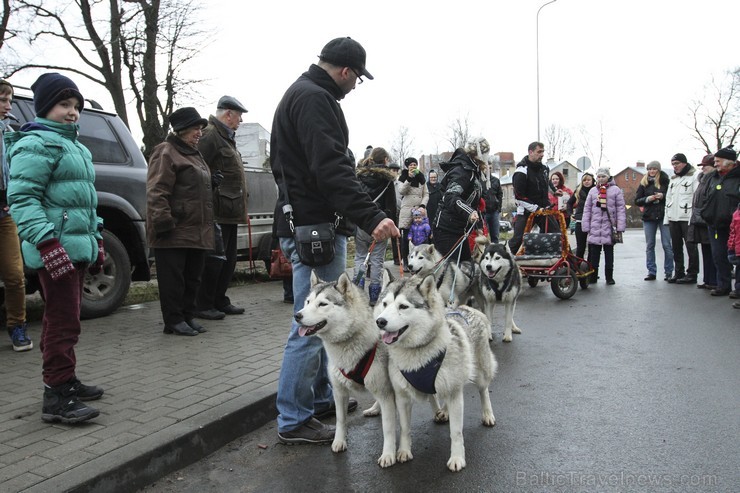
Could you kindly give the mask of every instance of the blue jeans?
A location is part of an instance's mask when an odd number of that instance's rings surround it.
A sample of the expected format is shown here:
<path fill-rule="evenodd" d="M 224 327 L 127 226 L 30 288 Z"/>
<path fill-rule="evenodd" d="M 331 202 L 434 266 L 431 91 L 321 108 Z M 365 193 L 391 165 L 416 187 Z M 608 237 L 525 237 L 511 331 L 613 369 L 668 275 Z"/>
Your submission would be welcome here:
<path fill-rule="evenodd" d="M 327 357 L 320 339 L 315 336 L 301 337 L 298 333 L 298 324 L 293 320 L 284 352 L 277 391 L 278 431 L 282 433 L 295 430 L 311 419 L 315 409 L 324 409 L 333 404 L 333 396 L 327 370 Z M 327 265 L 313 268 L 301 263 L 297 255 L 294 238 L 280 238 L 280 246 L 286 257 L 292 261 L 293 278 L 294 311 L 298 311 L 303 307 L 310 290 L 310 276 L 313 269 L 322 281 L 335 281 L 345 271 L 347 238 L 342 235 L 336 235 L 335 242 L 336 255 L 333 261 Z"/>
<path fill-rule="evenodd" d="M 492 243 L 498 243 L 499 238 L 500 226 L 500 212 L 494 212 L 490 213 L 486 212 L 485 214 L 485 218 L 488 228 L 490 237 Z"/>
<path fill-rule="evenodd" d="M 370 255 L 368 262 L 370 273 L 369 277 L 371 282 L 367 285 L 380 285 L 382 282 L 382 271 L 386 253 L 387 241 L 376 243 Z M 355 245 L 356 249 L 355 260 L 354 275 L 353 280 L 356 279 L 362 268 L 373 240 L 372 236 L 357 227 L 355 238 Z M 361 278 L 365 278 L 365 272 L 363 272 Z"/>
<path fill-rule="evenodd" d="M 649 274 L 656 275 L 657 269 L 655 252 L 656 240 L 656 232 L 660 229 L 661 242 L 664 253 L 664 272 L 666 276 L 670 276 L 673 272 L 674 266 L 674 259 L 671 241 L 669 226 L 664 224 L 660 221 L 644 220 L 643 224 L 646 243 L 646 266 Z"/>

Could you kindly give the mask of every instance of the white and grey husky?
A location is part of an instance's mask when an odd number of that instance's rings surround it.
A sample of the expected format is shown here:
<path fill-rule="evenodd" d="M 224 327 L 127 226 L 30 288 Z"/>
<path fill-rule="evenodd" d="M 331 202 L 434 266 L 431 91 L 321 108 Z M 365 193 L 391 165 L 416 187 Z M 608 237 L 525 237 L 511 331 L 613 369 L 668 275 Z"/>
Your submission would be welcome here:
<path fill-rule="evenodd" d="M 382 453 L 377 462 L 382 467 L 388 467 L 396 463 L 396 410 L 394 394 L 388 371 L 388 353 L 385 344 L 380 343 L 380 332 L 375 325 L 367 296 L 352 282 L 347 274 L 343 273 L 336 282 L 322 282 L 312 271 L 311 280 L 312 288 L 304 307 L 294 315 L 300 325 L 299 334 L 303 336 L 316 335 L 321 338 L 328 357 L 329 371 L 336 408 L 336 430 L 332 448 L 333 452 L 341 452 L 347 449 L 347 409 L 350 391 L 367 390 L 373 395 L 380 407 L 384 440 Z"/>
<path fill-rule="evenodd" d="M 464 403 L 463 387 L 470 380 L 478 387 L 482 408 L 482 423 L 487 426 L 496 425 L 488 389 L 496 372 L 497 364 L 488 342 L 489 324 L 485 315 L 469 307 L 460 307 L 447 316 L 444 301 L 436 287 L 435 278 L 430 275 L 423 277 L 417 276 L 391 281 L 389 273 L 384 271 L 384 287 L 374 312 L 376 324 L 383 331 L 382 340 L 388 346 L 390 378 L 394 389 L 399 412 L 400 434 L 397 461 L 404 462 L 412 459 L 410 425 L 413 399 L 428 399 L 431 394 L 442 400 L 449 417 L 451 454 L 446 466 L 452 471 L 459 471 L 466 466 L 463 434 Z"/>
<path fill-rule="evenodd" d="M 432 273 L 435 277 L 437 287 L 443 299 L 448 305 L 455 306 L 467 303 L 468 299 L 475 295 L 475 287 L 480 276 L 479 270 L 474 262 L 463 262 L 458 266 L 454 255 L 448 262 L 441 264 L 443 256 L 433 245 L 422 244 L 417 246 L 410 245 L 411 249 L 408 258 L 409 270 L 415 275 L 423 277 Z M 450 293 L 453 289 L 454 281 L 454 293 L 450 304 Z"/>
<path fill-rule="evenodd" d="M 483 311 L 492 323 L 494 309 L 497 303 L 502 303 L 505 308 L 504 331 L 503 342 L 512 342 L 512 332 L 518 334 L 522 332 L 513 320 L 516 303 L 522 288 L 522 280 L 520 271 L 507 244 L 491 243 L 484 237 L 478 237 L 476 241 L 476 252 L 474 256 L 478 261 L 481 272 L 477 289 L 476 300 L 483 305 Z"/>

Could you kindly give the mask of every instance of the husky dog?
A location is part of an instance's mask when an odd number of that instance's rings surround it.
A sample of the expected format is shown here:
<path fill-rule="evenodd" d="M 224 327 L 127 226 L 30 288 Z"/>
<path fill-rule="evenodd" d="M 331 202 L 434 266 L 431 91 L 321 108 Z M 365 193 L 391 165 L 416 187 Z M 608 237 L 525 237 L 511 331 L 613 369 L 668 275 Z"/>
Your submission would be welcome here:
<path fill-rule="evenodd" d="M 434 394 L 444 402 L 444 407 L 449 416 L 451 451 L 447 466 L 451 471 L 459 471 L 466 466 L 463 433 L 464 402 L 463 387 L 468 380 L 474 382 L 478 388 L 481 400 L 483 425 L 491 426 L 495 424 L 488 388 L 496 372 L 497 364 L 488 344 L 489 323 L 483 314 L 469 307 L 458 308 L 460 316 L 467 321 L 461 325 L 457 316 L 446 317 L 445 303 L 436 287 L 434 276 L 404 278 L 391 282 L 389 273 L 385 270 L 383 290 L 374 311 L 377 326 L 383 331 L 382 340 L 388 346 L 390 378 L 394 389 L 399 412 L 400 434 L 397 461 L 404 462 L 412 459 L 410 425 L 413 399 L 424 399 Z"/>
<path fill-rule="evenodd" d="M 336 431 L 331 451 L 341 452 L 347 449 L 347 409 L 350 391 L 367 390 L 373 395 L 380 407 L 384 440 L 382 454 L 377 462 L 382 467 L 388 467 L 396 463 L 396 413 L 395 398 L 388 371 L 388 354 L 386 346 L 380 342 L 380 333 L 375 325 L 366 295 L 353 283 L 345 272 L 335 282 L 322 282 L 313 271 L 311 277 L 311 291 L 303 308 L 294 315 L 300 325 L 298 333 L 302 336 L 316 335 L 321 338 L 328 357 L 330 379 L 332 383 L 336 410 Z"/>
<path fill-rule="evenodd" d="M 507 244 L 491 243 L 485 238 L 483 242 L 476 241 L 477 256 L 481 272 L 476 299 L 483 305 L 484 311 L 490 321 L 493 321 L 493 313 L 496 303 L 500 302 L 504 304 L 505 310 L 504 333 L 503 342 L 512 342 L 512 333 L 520 334 L 521 330 L 515 323 L 513 318 L 517 300 L 521 291 L 522 281 L 519 269 Z"/>
<path fill-rule="evenodd" d="M 408 258 L 409 270 L 415 275 L 423 277 L 432 273 L 435 277 L 437 287 L 445 302 L 450 304 L 450 293 L 452 289 L 454 279 L 454 292 L 451 305 L 456 307 L 475 294 L 475 286 L 480 275 L 479 270 L 474 262 L 464 262 L 458 267 L 455 262 L 455 256 L 445 263 L 441 263 L 443 256 L 437 251 L 433 245 L 422 244 L 411 248 Z"/>

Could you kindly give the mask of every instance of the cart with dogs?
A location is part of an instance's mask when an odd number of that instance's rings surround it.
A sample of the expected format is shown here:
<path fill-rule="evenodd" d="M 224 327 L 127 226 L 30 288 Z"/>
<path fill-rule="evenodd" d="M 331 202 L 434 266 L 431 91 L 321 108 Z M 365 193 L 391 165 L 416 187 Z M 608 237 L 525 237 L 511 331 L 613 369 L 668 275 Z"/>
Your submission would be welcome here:
<path fill-rule="evenodd" d="M 564 216 L 561 211 L 549 209 L 540 209 L 529 215 L 524 231 L 522 243 L 514 258 L 523 276 L 531 287 L 537 286 L 539 282 L 550 282 L 553 293 L 560 299 L 569 299 L 575 294 L 579 284 L 582 289 L 587 289 L 589 284 L 589 277 L 593 273 L 593 269 L 589 262 L 575 255 L 570 248 Z M 535 218 L 542 216 L 546 217 L 544 231 L 533 232 Z M 555 227 L 554 221 L 557 225 L 557 231 L 552 231 Z"/>

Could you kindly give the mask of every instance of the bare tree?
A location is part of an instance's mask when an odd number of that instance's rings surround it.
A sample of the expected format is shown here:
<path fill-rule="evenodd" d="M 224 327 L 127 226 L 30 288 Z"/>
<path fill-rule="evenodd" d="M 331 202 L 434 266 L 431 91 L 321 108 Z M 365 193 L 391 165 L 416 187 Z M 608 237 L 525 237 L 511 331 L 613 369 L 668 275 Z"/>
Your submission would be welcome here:
<path fill-rule="evenodd" d="M 391 148 L 391 154 L 393 159 L 400 164 L 404 162 L 406 158 L 411 156 L 414 151 L 412 147 L 413 139 L 409 135 L 408 127 L 400 126 L 398 130 Z"/>
<path fill-rule="evenodd" d="M 605 143 L 603 121 L 599 121 L 599 134 L 597 138 L 594 138 L 588 130 L 583 126 L 580 127 L 581 145 L 583 151 L 585 155 L 591 158 L 592 162 L 596 163 L 591 165 L 597 168 L 601 167 L 602 162 L 605 158 Z"/>
<path fill-rule="evenodd" d="M 552 124 L 545 129 L 544 138 L 545 149 L 549 157 L 553 158 L 556 162 L 560 162 L 573 154 L 575 150 L 575 146 L 572 139 L 570 131 L 560 125 Z"/>
<path fill-rule="evenodd" d="M 470 135 L 470 128 L 469 115 L 466 114 L 464 118 L 458 118 L 448 125 L 450 133 L 446 140 L 451 146 L 453 150 L 464 146 L 469 139 Z"/>
<path fill-rule="evenodd" d="M 162 2 L 158 0 L 72 0 L 65 2 L 46 2 L 42 0 L 16 0 L 19 7 L 29 13 L 33 20 L 25 27 L 25 39 L 31 51 L 36 42 L 43 40 L 57 42 L 57 46 L 65 46 L 73 52 L 80 65 L 68 65 L 29 61 L 6 69 L 6 77 L 30 68 L 67 71 L 78 74 L 104 87 L 110 94 L 116 111 L 124 122 L 129 125 L 127 98 L 131 91 L 144 137 L 144 151 L 147 155 L 152 147 L 165 139 L 168 123 L 167 116 L 173 110 L 178 90 L 194 81 L 184 81 L 180 75 L 183 64 L 191 60 L 203 45 L 198 38 L 203 33 L 195 28 L 195 20 L 199 18 L 195 0 L 176 0 Z M 159 61 L 160 56 L 164 57 L 165 63 Z"/>
<path fill-rule="evenodd" d="M 705 89 L 702 99 L 693 101 L 689 109 L 692 123 L 688 126 L 693 130 L 693 136 L 701 145 L 703 150 L 708 154 L 734 143 L 740 131 L 740 67 L 726 73 L 722 80 L 718 81 L 713 77 L 710 83 Z"/>
<path fill-rule="evenodd" d="M 2 15 L 0 18 L 0 50 L 4 44 L 6 37 L 10 37 L 14 35 L 8 28 L 12 10 L 11 12 L 10 0 L 2 0 L 3 6 L 3 10 Z"/>

